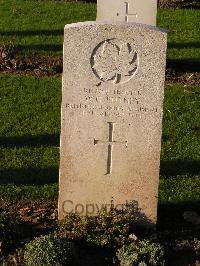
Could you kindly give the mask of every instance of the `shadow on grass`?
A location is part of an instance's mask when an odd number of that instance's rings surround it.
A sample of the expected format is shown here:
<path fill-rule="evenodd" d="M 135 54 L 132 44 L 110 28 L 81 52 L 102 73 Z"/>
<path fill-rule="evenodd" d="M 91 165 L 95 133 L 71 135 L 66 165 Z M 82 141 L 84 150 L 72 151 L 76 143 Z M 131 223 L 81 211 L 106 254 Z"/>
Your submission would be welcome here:
<path fill-rule="evenodd" d="M 174 1 L 175 6 L 176 5 L 175 7 L 179 6 L 177 7 L 182 8 L 187 8 L 192 9 L 190 8 L 195 9 L 200 9 L 200 5 L 199 0 L 178 0 L 180 1 L 176 0 L 178 1 Z M 172 0 L 171 2 L 173 2 Z"/>
<path fill-rule="evenodd" d="M 18 44 L 20 45 L 15 45 L 15 50 L 16 52 L 20 51 L 20 52 L 24 51 L 28 51 L 32 50 L 34 52 L 38 52 L 38 51 L 42 52 L 44 51 L 48 52 L 49 51 L 58 52 L 62 52 L 63 48 L 63 45 L 57 44 L 46 44 L 42 45 L 40 44 L 26 45 L 22 45 Z"/>
<path fill-rule="evenodd" d="M 174 240 L 179 240 L 183 245 L 187 240 L 196 239 L 200 237 L 199 227 L 193 224 L 186 221 L 183 216 L 185 212 L 194 212 L 200 215 L 200 201 L 184 201 L 182 202 L 160 203 L 158 206 L 158 214 L 157 229 L 160 234 L 162 240 L 162 244 L 165 243 L 174 243 Z M 194 247 L 190 247 L 180 248 L 178 249 L 168 248 L 166 255 L 166 265 L 175 266 L 180 266 L 197 265 L 195 263 L 199 257 L 197 253 L 194 249 Z"/>
<path fill-rule="evenodd" d="M 168 43 L 168 48 L 174 48 L 181 49 L 188 48 L 186 49 L 191 48 L 200 48 L 200 42 L 192 42 L 188 43 Z"/>
<path fill-rule="evenodd" d="M 6 184 L 25 185 L 39 185 L 50 184 L 58 182 L 58 181 L 59 172 L 58 167 L 40 168 L 33 168 L 29 167 L 31 168 L 23 168 L 17 169 L 13 168 L 9 169 L 1 169 L 0 172 L 0 184 Z"/>
<path fill-rule="evenodd" d="M 53 36 L 59 35 L 63 36 L 64 32 L 64 30 L 57 30 L 59 29 L 55 30 L 53 29 L 51 30 L 35 30 L 19 31 L 0 31 L 0 36 L 20 36 L 24 37 L 27 36 L 31 36 L 36 35 L 36 36 L 40 35 L 44 35 L 48 36 L 55 35 Z"/>
<path fill-rule="evenodd" d="M 194 212 L 198 215 L 200 215 L 200 201 L 184 201 L 182 202 L 160 203 L 158 206 L 158 214 L 157 229 L 161 234 L 162 243 L 174 243 L 174 240 L 179 240 L 182 244 L 187 243 L 187 240 L 192 241 L 190 240 L 199 239 L 200 235 L 199 226 L 194 224 L 190 223 L 184 219 L 184 212 Z M 169 248 L 167 252 L 167 258 L 166 265 L 175 266 L 179 266 L 200 265 L 196 263 L 199 258 L 199 254 L 195 250 L 195 249 L 192 245 L 180 248 L 176 245 L 177 249 Z"/>
<path fill-rule="evenodd" d="M 176 160 L 174 161 L 161 161 L 160 172 L 160 174 L 168 177 L 177 175 L 186 174 L 186 173 L 195 175 L 200 174 L 200 161 L 194 161 L 180 160 Z"/>
<path fill-rule="evenodd" d="M 19 136 L 13 137 L 0 137 L 0 147 L 7 147 L 12 148 L 17 147 L 28 147 L 47 146 L 59 146 L 59 138 L 60 138 L 59 134 L 50 134 L 52 135 L 48 135 L 30 136 L 32 135 L 23 136 L 17 137 Z"/>
<path fill-rule="evenodd" d="M 200 70 L 200 60 L 198 59 L 194 59 L 190 58 L 192 59 L 167 59 L 167 68 L 171 68 L 178 72 L 199 72 Z"/>
<path fill-rule="evenodd" d="M 159 203 L 158 208 L 158 216 L 157 229 L 160 231 L 167 230 L 177 232 L 179 231 L 179 234 L 183 229 L 186 230 L 191 230 L 195 233 L 200 233 L 198 227 L 186 221 L 185 220 L 183 216 L 184 212 L 195 212 L 200 215 L 200 201 L 180 201 L 182 202 L 161 203 Z M 172 233 L 171 237 L 173 238 L 174 236 Z M 186 235 L 187 238 L 190 235 Z"/>

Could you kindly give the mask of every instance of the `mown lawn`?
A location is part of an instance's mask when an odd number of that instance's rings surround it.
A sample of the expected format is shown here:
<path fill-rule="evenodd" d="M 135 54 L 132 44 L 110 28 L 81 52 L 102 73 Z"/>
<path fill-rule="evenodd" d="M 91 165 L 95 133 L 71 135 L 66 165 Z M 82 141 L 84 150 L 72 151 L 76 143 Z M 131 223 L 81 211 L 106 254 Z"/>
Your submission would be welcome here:
<path fill-rule="evenodd" d="M 1 116 L 0 139 L 0 167 L 1 171 L 0 184 L 0 198 L 6 200 L 28 199 L 33 200 L 44 200 L 48 198 L 56 198 L 58 191 L 59 148 L 60 116 L 61 78 L 43 77 L 24 77 L 15 75 L 1 74 L 0 79 L 1 88 L 0 93 L 0 98 L 1 102 L 0 109 Z M 171 202 L 194 201 L 200 200 L 200 166 L 199 162 L 200 158 L 200 147 L 199 143 L 200 133 L 200 87 L 184 87 L 180 85 L 175 85 L 166 88 L 165 93 L 163 136 L 161 160 L 161 177 L 159 194 L 161 203 Z"/>
<path fill-rule="evenodd" d="M 179 85 L 176 85 L 171 87 L 167 87 L 165 91 L 164 113 L 163 128 L 163 136 L 161 158 L 161 171 L 160 194 L 160 198 L 161 202 L 168 201 L 184 201 L 200 200 L 200 114 L 200 87 L 187 87 Z"/>
<path fill-rule="evenodd" d="M 1 9 L 0 10 L 0 42 L 10 43 L 10 41 L 15 45 L 17 53 L 24 55 L 35 55 L 33 54 L 42 55 L 62 55 L 62 49 L 64 26 L 66 24 L 80 21 L 95 20 L 96 5 L 92 4 L 69 3 L 59 2 L 50 2 L 46 1 L 42 2 L 38 1 L 8 0 L 0 0 Z"/>
<path fill-rule="evenodd" d="M 0 0 L 0 43 L 8 43 L 12 42 L 15 46 L 17 53 L 23 55 L 62 55 L 63 31 L 64 25 L 67 24 L 80 21 L 95 20 L 96 14 L 96 4 L 91 4 L 69 3 L 60 2 L 24 0 Z M 158 9 L 158 26 L 162 27 L 169 30 L 168 39 L 168 59 L 198 59 L 200 56 L 199 38 L 200 34 L 200 10 L 176 9 Z"/>
<path fill-rule="evenodd" d="M 160 9 L 158 12 L 158 17 L 157 21 L 157 25 L 168 30 L 168 50 L 167 57 L 171 59 L 200 59 L 200 44 L 199 40 L 200 32 L 200 10 L 184 9 Z"/>
<path fill-rule="evenodd" d="M 50 197 L 54 197 L 57 193 L 58 173 L 59 150 L 60 114 L 61 78 L 51 78 L 21 77 L 13 75 L 1 75 L 0 80 L 1 87 L 0 94 L 1 106 L 0 104 L 1 116 L 0 139 L 0 171 L 1 175 L 0 180 L 0 198 L 20 198 L 20 197 L 35 199 Z"/>

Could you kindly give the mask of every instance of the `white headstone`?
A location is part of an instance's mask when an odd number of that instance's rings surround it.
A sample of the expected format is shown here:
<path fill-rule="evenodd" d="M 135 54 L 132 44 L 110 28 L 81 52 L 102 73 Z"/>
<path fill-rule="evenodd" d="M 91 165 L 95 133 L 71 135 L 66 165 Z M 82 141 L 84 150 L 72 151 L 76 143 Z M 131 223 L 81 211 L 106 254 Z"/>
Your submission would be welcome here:
<path fill-rule="evenodd" d="M 133 22 L 156 26 L 157 5 L 157 0 L 130 0 L 126 1 L 120 0 L 97 0 L 97 21 L 104 21 L 119 22 L 117 21 L 126 22 Z"/>
<path fill-rule="evenodd" d="M 131 202 L 136 202 L 143 216 L 152 223 L 156 223 L 160 156 L 165 71 L 166 49 L 166 33 L 158 28 L 134 23 L 118 23 L 114 24 L 94 22 L 84 22 L 65 26 L 64 38 L 64 62 L 62 102 L 61 150 L 59 204 L 59 218 L 63 218 L 68 213 L 73 212 L 81 214 L 95 214 L 104 206 L 113 203 L 114 207 Z"/>

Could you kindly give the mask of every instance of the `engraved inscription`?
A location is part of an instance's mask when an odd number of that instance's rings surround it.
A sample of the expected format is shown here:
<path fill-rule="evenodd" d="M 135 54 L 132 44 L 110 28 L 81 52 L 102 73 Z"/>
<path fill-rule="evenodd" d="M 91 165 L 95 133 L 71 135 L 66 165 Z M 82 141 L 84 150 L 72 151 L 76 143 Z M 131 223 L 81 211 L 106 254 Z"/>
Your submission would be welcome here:
<path fill-rule="evenodd" d="M 160 115 L 160 108 L 157 106 L 155 106 L 149 102 L 144 104 L 142 98 L 143 100 L 142 94 L 140 90 L 135 90 L 127 89 L 127 90 L 103 88 L 97 87 L 99 88 L 83 88 L 81 93 L 83 96 L 82 101 L 78 102 L 68 102 L 64 104 L 67 109 L 76 110 L 82 115 L 86 115 L 99 116 L 111 118 L 122 118 L 127 117 L 125 118 L 140 117 L 146 115 Z"/>
<path fill-rule="evenodd" d="M 127 82 L 136 74 L 138 67 L 139 63 L 138 54 L 134 47 L 129 43 L 115 39 L 110 39 L 100 43 L 94 50 L 91 57 L 91 66 L 93 71 L 97 78 L 104 82 L 109 82 L 114 84 L 118 84 Z"/>
<path fill-rule="evenodd" d="M 116 144 L 125 144 L 125 147 L 127 147 L 128 143 L 127 141 L 115 141 L 113 136 L 114 132 L 114 127 L 115 123 L 113 122 L 108 122 L 109 127 L 109 131 L 108 140 L 109 141 L 99 140 L 94 139 L 94 145 L 101 144 L 108 144 L 108 151 L 107 164 L 107 168 L 106 175 L 111 174 L 112 172 L 112 159 L 113 145 Z"/>

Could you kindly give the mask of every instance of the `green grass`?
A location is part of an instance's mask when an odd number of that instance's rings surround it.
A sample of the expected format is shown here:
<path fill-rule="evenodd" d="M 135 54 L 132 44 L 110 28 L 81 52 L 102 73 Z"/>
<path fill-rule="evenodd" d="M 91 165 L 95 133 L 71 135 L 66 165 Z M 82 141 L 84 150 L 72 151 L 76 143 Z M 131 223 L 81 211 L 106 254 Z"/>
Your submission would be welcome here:
<path fill-rule="evenodd" d="M 171 59 L 200 59 L 200 44 L 199 40 L 200 32 L 200 10 L 184 9 L 160 9 L 158 13 L 158 25 L 168 30 L 168 50 L 167 57 Z"/>
<path fill-rule="evenodd" d="M 10 200 L 26 199 L 33 200 L 43 200 L 57 197 L 58 189 L 59 145 L 60 117 L 61 79 L 48 77 L 22 77 L 14 75 L 0 75 L 0 98 L 1 102 L 0 109 L 1 116 L 0 139 L 0 198 Z M 199 143 L 200 137 L 200 87 L 190 87 L 186 88 L 180 85 L 175 85 L 167 88 L 165 92 L 163 135 L 161 162 L 161 175 L 159 195 L 161 203 L 170 202 L 194 201 L 200 200 L 200 147 Z"/>
<path fill-rule="evenodd" d="M 200 115 L 199 117 L 200 109 L 200 86 L 186 87 L 179 85 L 174 85 L 174 86 L 166 88 L 166 95 L 165 99 L 164 112 L 164 116 L 163 123 L 164 121 L 163 136 L 163 148 L 161 156 L 161 159 L 166 160 L 200 160 Z"/>
<path fill-rule="evenodd" d="M 0 108 L 1 112 L 0 143 L 0 169 L 1 174 L 0 181 L 0 198 L 11 197 L 17 198 L 22 197 L 34 199 L 38 197 L 55 197 L 57 192 L 58 174 L 59 150 L 60 113 L 61 82 L 60 78 L 47 78 L 23 77 L 12 75 L 0 75 L 0 81 L 1 87 L 0 94 L 1 104 Z"/>
<path fill-rule="evenodd" d="M 7 43 L 12 42 L 15 44 L 17 53 L 24 55 L 62 55 L 63 31 L 64 25 L 67 24 L 80 21 L 95 20 L 96 14 L 96 4 L 67 3 L 46 1 L 42 2 L 38 1 L 12 0 L 0 0 L 1 9 L 0 10 L 0 43 Z M 165 28 L 169 31 L 168 37 L 169 41 L 168 58 L 171 59 L 196 59 L 200 57 L 199 37 L 200 35 L 200 10 L 160 9 L 158 12 L 158 26 Z"/>
<path fill-rule="evenodd" d="M 163 136 L 161 158 L 161 170 L 160 193 L 160 198 L 161 202 L 172 201 L 191 201 L 200 200 L 200 124 L 200 104 L 199 106 L 200 98 L 200 87 L 189 87 L 187 88 L 177 84 L 176 86 L 168 87 L 165 93 L 164 115 L 163 124 Z"/>
<path fill-rule="evenodd" d="M 42 2 L 34 1 L 12 0 L 0 0 L 1 9 L 0 10 L 0 42 L 9 43 L 10 41 L 15 44 L 16 48 L 18 54 L 29 55 L 39 54 L 40 55 L 62 55 L 62 45 L 63 41 L 64 25 L 69 23 L 73 23 L 78 21 L 95 20 L 95 4 L 66 3 L 62 2 Z"/>
<path fill-rule="evenodd" d="M 19 136 L 30 135 L 37 136 L 49 134 L 59 134 L 60 118 L 60 112 L 61 84 L 61 78 L 53 78 L 45 77 L 41 78 L 35 77 L 27 77 L 12 75 L 1 75 L 0 82 L 1 89 L 0 93 L 1 97 L 1 114 L 3 114 L 3 119 L 0 130 L 0 136 Z"/>

